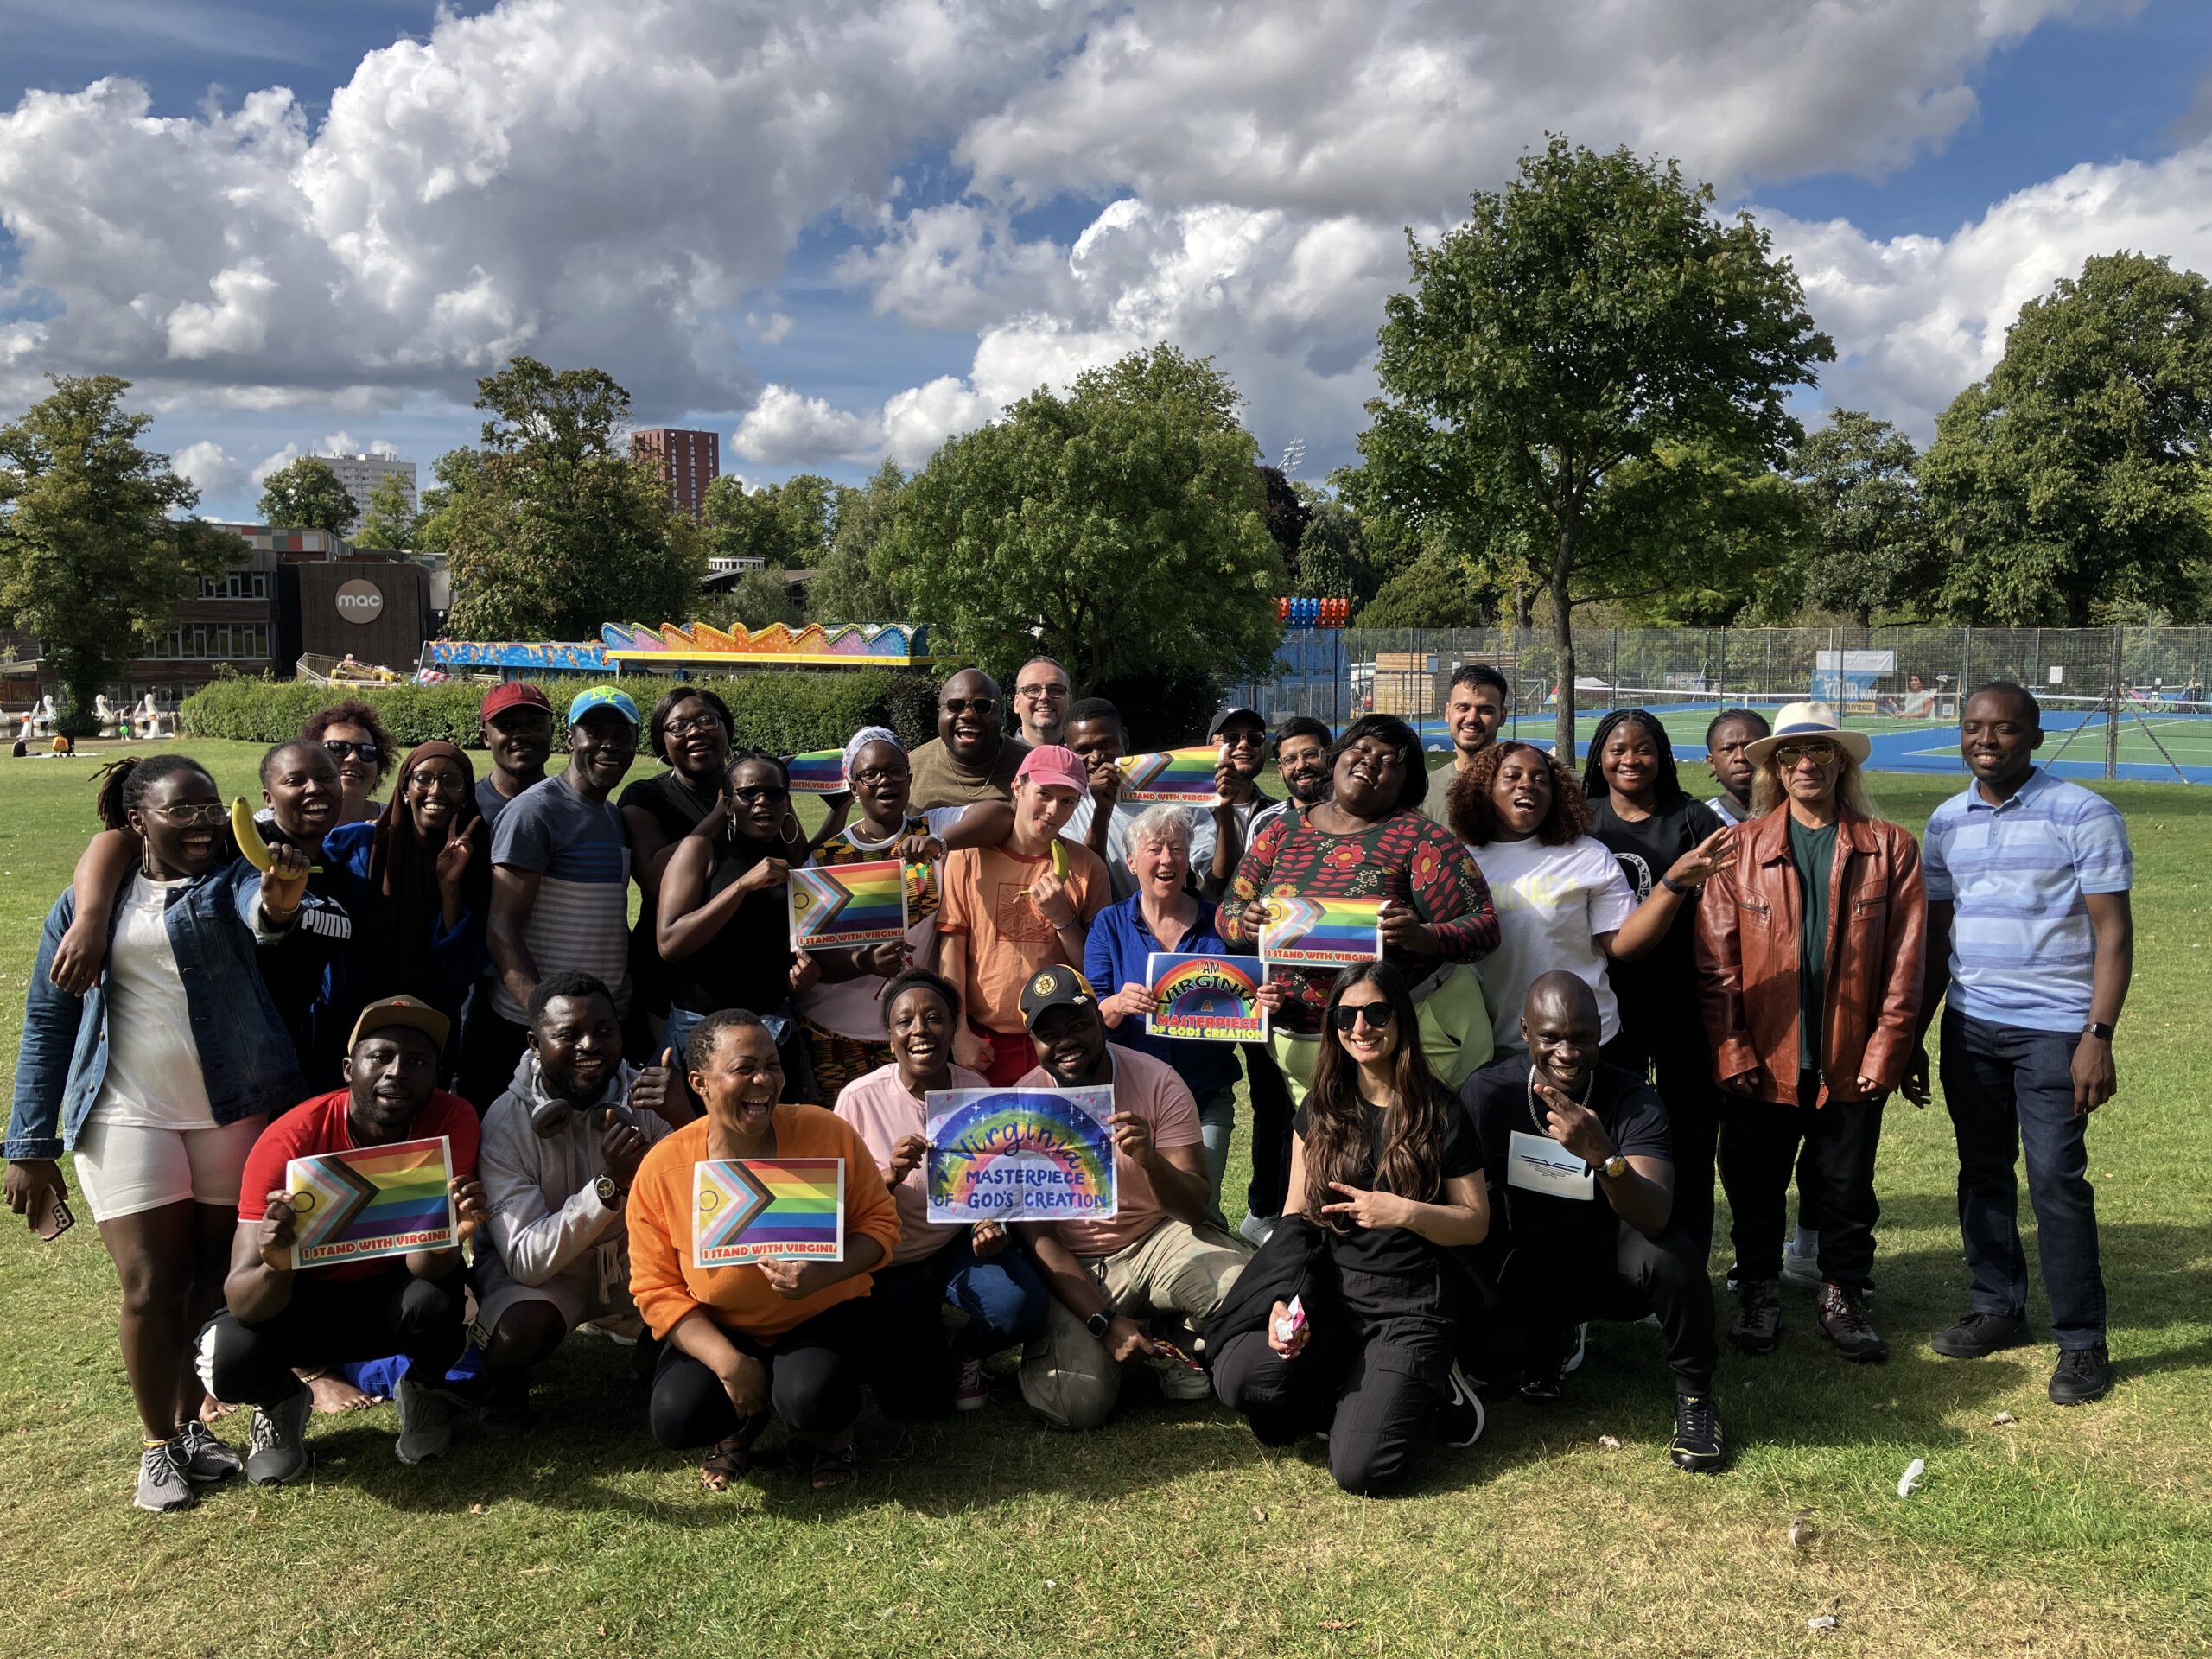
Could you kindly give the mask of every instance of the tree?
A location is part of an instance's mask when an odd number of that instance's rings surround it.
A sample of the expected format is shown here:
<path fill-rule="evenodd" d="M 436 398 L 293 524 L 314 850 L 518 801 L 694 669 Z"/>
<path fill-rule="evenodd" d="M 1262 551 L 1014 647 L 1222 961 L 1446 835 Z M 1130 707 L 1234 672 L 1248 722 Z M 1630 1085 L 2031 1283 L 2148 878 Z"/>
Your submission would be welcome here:
<path fill-rule="evenodd" d="M 906 480 L 896 463 L 887 459 L 862 489 L 840 488 L 835 511 L 831 543 L 817 564 L 807 591 L 806 613 L 810 619 L 826 623 L 880 622 L 899 620 L 899 606 L 887 582 L 875 574 L 873 563 L 875 550 L 889 532 Z"/>
<path fill-rule="evenodd" d="M 1935 573 L 1917 475 L 1918 454 L 1910 438 L 1890 423 L 1854 410 L 1832 410 L 1827 423 L 1792 447 L 1786 466 L 1807 511 L 1802 556 L 1793 564 L 1796 603 L 1821 610 L 1851 613 L 1865 628 L 1878 611 L 1896 611 L 1925 597 Z"/>
<path fill-rule="evenodd" d="M 913 618 L 950 632 L 959 651 L 1004 671 L 1042 652 L 1065 664 L 1079 696 L 1109 680 L 1199 668 L 1224 679 L 1270 674 L 1281 636 L 1276 608 L 1287 574 L 1265 524 L 1255 442 L 1237 421 L 1238 394 L 1213 365 L 1162 345 L 1079 376 L 1066 397 L 1041 388 L 1014 406 L 1001 421 L 948 442 L 907 484 L 874 565 Z"/>
<path fill-rule="evenodd" d="M 257 509 L 264 522 L 270 525 L 318 530 L 342 537 L 355 521 L 358 512 L 351 495 L 334 471 L 320 457 L 301 456 L 266 477 Z"/>
<path fill-rule="evenodd" d="M 1290 585 L 1285 592 L 1306 592 L 1300 584 L 1299 552 L 1311 512 L 1304 493 L 1278 467 L 1262 466 L 1258 469 L 1264 494 L 1262 511 L 1264 521 L 1289 574 Z"/>
<path fill-rule="evenodd" d="M 709 487 L 702 506 L 702 520 L 710 556 L 761 559 L 767 569 L 811 569 L 823 557 L 830 545 L 841 499 L 852 493 L 817 474 L 799 474 L 780 484 L 750 489 L 733 474 L 716 479 Z"/>
<path fill-rule="evenodd" d="M 94 702 L 101 688 L 170 625 L 172 607 L 196 591 L 198 580 L 244 562 L 243 543 L 194 518 L 175 518 L 197 505 L 196 488 L 171 471 L 168 457 L 141 450 L 134 442 L 154 418 L 119 409 L 130 381 L 104 376 L 48 377 L 54 392 L 0 431 L 0 623 L 37 636 L 41 655 L 63 688 L 63 729 L 82 735 L 92 730 Z"/>
<path fill-rule="evenodd" d="M 415 550 L 420 517 L 412 505 L 407 479 L 397 472 L 386 474 L 372 490 L 366 515 L 361 519 L 352 539 L 359 545 L 372 549 Z"/>
<path fill-rule="evenodd" d="M 422 527 L 422 546 L 448 553 L 454 596 L 449 626 L 462 639 L 587 639 L 607 620 L 659 621 L 690 616 L 706 564 L 703 538 L 688 518 L 671 513 L 664 486 L 649 462 L 633 461 L 616 448 L 615 435 L 627 423 L 631 400 L 613 378 L 594 368 L 556 372 L 529 357 L 517 357 L 503 370 L 480 381 L 476 406 L 487 411 L 480 449 L 449 453 L 437 463 L 436 510 Z"/>
<path fill-rule="evenodd" d="M 1710 185 L 1686 183 L 1675 162 L 1644 162 L 1622 149 L 1603 156 L 1554 137 L 1542 155 L 1524 156 L 1514 183 L 1472 197 L 1471 219 L 1429 248 L 1409 238 L 1414 289 L 1389 300 L 1377 366 L 1385 397 L 1368 405 L 1374 423 L 1358 440 L 1372 495 L 1456 547 L 1478 550 L 1501 588 L 1549 591 L 1560 672 L 1559 753 L 1574 753 L 1573 608 L 1580 602 L 1657 588 L 1681 572 L 1681 551 L 1649 531 L 1655 518 L 1694 524 L 1700 501 L 1776 463 L 1802 433 L 1783 401 L 1834 349 L 1812 326 L 1796 276 L 1749 215 L 1717 222 Z"/>
<path fill-rule="evenodd" d="M 702 607 L 709 619 L 725 626 L 734 622 L 756 631 L 778 622 L 796 627 L 802 620 L 801 607 L 793 601 L 781 570 L 759 569 L 739 574 L 728 593 Z"/>
<path fill-rule="evenodd" d="M 1307 513 L 1298 549 L 1293 592 L 1302 597 L 1337 597 L 1354 600 L 1356 607 L 1375 597 L 1382 582 L 1369 559 L 1361 521 L 1350 505 L 1304 485 L 1299 489 Z"/>
<path fill-rule="evenodd" d="M 2008 334 L 2005 355 L 1987 378 L 1965 390 L 1938 420 L 1936 439 L 1921 467 L 1929 512 L 1945 559 L 1940 603 L 1954 620 L 2011 626 L 2087 626 L 2101 605 L 2192 613 L 2212 542 L 2203 486 L 2206 446 L 2212 442 L 2212 288 L 2197 272 L 2173 270 L 2166 259 L 2125 252 L 2088 260 L 2080 276 L 2025 304 Z"/>
<path fill-rule="evenodd" d="M 1489 626 L 1495 619 L 1495 612 L 1485 601 L 1491 598 L 1464 564 L 1439 543 L 1424 550 L 1414 562 L 1389 580 L 1355 614 L 1352 626 L 1361 628 L 1475 628 Z"/>

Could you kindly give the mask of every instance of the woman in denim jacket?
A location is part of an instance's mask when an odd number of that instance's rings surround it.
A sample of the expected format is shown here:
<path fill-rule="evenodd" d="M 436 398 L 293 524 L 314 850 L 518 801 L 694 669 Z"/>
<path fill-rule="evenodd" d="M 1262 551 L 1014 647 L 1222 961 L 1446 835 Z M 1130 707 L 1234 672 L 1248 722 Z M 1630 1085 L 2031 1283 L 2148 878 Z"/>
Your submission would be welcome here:
<path fill-rule="evenodd" d="M 295 1054 L 256 966 L 255 945 L 290 926 L 306 881 L 307 859 L 294 848 L 279 849 L 266 880 L 245 860 L 229 858 L 224 806 L 213 778 L 195 760 L 167 754 L 119 761 L 103 773 L 98 810 L 105 826 L 132 829 L 143 842 L 141 861 L 115 896 L 105 962 L 97 982 L 79 998 L 60 988 L 49 975 L 55 950 L 74 916 L 74 898 L 66 892 L 48 913 L 29 988 L 6 1146 L 5 1198 L 12 1211 L 38 1215 L 60 1194 L 61 1151 L 75 1153 L 79 1183 L 122 1282 L 121 1348 L 145 1433 L 136 1504 L 160 1511 L 192 1503 L 192 1483 L 220 1479 L 239 1469 L 238 1459 L 199 1421 L 204 1394 L 189 1364 L 193 1335 L 218 1303 L 233 1235 L 241 1168 L 267 1116 L 296 1105 L 303 1090 Z"/>

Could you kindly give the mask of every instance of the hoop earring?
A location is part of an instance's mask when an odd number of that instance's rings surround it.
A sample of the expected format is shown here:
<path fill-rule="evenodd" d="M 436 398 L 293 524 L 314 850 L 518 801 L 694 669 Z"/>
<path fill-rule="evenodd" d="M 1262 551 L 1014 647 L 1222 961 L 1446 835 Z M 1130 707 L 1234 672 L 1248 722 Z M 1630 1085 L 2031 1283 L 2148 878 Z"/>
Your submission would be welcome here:
<path fill-rule="evenodd" d="M 789 825 L 788 830 L 785 832 L 784 838 L 787 842 L 804 841 L 803 826 L 798 819 L 794 810 L 787 806 L 785 822 Z"/>

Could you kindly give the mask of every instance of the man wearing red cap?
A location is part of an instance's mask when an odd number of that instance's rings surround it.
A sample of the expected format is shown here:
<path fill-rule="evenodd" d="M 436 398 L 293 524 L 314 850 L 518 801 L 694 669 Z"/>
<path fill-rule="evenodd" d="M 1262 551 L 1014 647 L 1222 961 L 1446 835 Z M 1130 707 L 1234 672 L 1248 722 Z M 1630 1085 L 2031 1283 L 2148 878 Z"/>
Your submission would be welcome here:
<path fill-rule="evenodd" d="M 476 785 L 477 803 L 488 830 L 493 825 L 508 802 L 543 779 L 552 742 L 554 711 L 546 694 L 536 684 L 512 680 L 495 687 L 483 700 L 480 715 L 484 741 L 493 762 L 491 771 Z"/>

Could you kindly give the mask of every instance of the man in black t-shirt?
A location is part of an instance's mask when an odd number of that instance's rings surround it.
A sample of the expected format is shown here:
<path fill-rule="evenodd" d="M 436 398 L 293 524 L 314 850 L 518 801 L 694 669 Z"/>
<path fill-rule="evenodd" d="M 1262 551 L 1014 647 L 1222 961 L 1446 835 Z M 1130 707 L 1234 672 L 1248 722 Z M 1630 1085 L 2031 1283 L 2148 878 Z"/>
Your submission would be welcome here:
<path fill-rule="evenodd" d="M 1503 1318 L 1522 1332 L 1529 1356 L 1523 1396 L 1538 1401 L 1557 1398 L 1573 1325 L 1592 1319 L 1633 1321 L 1656 1314 L 1676 1382 L 1675 1427 L 1669 1459 L 1685 1471 L 1712 1472 L 1723 1460 L 1722 1430 L 1711 1383 L 1717 1355 L 1712 1300 L 1701 1250 L 1672 1221 L 1674 1178 L 1666 1105 L 1643 1079 L 1599 1059 L 1599 1014 L 1591 988 L 1574 974 L 1554 970 L 1531 984 L 1520 1020 L 1527 1052 L 1510 1055 L 1478 1071 L 1462 1086 L 1461 1098 L 1482 1142 L 1492 1221 L 1480 1255 L 1500 1294 Z"/>

